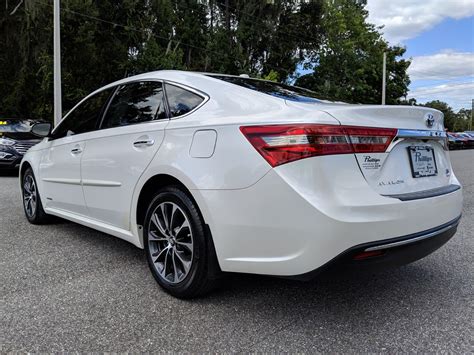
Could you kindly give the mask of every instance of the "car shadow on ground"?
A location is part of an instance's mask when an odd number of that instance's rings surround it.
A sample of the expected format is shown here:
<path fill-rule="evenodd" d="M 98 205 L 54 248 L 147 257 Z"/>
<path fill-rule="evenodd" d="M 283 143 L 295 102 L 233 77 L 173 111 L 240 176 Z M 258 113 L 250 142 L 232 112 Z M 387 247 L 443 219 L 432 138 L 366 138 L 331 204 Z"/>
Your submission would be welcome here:
<path fill-rule="evenodd" d="M 232 304 L 238 303 L 245 308 L 247 301 L 254 300 L 259 306 L 258 312 L 275 311 L 286 312 L 296 308 L 305 307 L 316 308 L 321 310 L 327 307 L 342 315 L 347 311 L 371 314 L 379 312 L 392 302 L 396 304 L 422 305 L 424 301 L 433 297 L 433 292 L 441 292 L 438 287 L 447 282 L 451 284 L 457 282 L 452 278 L 461 277 L 456 273 L 452 273 L 442 270 L 443 264 L 436 261 L 436 256 L 431 256 L 420 261 L 401 267 L 375 272 L 353 270 L 327 270 L 308 282 L 268 276 L 245 274 L 226 273 L 219 288 L 211 293 L 197 299 L 181 301 L 208 305 L 224 304 L 228 302 Z M 131 267 L 147 264 L 144 251 L 118 238 L 60 219 L 57 228 L 70 238 L 79 238 L 86 243 L 107 251 L 112 258 L 119 257 L 127 259 Z M 169 296 L 164 291 L 156 292 L 159 288 L 150 275 L 148 268 L 140 268 L 140 273 L 152 283 L 150 290 L 157 298 Z M 84 229 L 91 230 L 85 234 Z"/>

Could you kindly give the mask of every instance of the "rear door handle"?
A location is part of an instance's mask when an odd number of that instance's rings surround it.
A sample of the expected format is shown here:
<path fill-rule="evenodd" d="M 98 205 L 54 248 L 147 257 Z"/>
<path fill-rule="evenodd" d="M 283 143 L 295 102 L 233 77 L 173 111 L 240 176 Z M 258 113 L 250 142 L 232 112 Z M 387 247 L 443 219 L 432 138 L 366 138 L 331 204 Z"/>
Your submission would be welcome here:
<path fill-rule="evenodd" d="M 145 139 L 143 140 L 139 140 L 134 142 L 133 145 L 136 147 L 152 146 L 154 144 L 154 140 L 152 139 Z"/>
<path fill-rule="evenodd" d="M 82 149 L 80 147 L 76 147 L 72 149 L 71 152 L 73 154 L 78 154 L 82 153 Z"/>

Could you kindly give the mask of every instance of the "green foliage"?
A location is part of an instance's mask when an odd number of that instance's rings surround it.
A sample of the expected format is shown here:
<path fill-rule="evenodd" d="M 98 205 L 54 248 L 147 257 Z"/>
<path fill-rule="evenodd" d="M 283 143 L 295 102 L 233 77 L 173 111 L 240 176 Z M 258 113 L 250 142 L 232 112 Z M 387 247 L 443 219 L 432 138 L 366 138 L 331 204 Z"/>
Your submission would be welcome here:
<path fill-rule="evenodd" d="M 86 94 L 107 83 L 131 75 L 147 71 L 166 69 L 180 69 L 238 74 L 245 73 L 282 81 L 292 75 L 301 59 L 298 53 L 303 50 L 314 53 L 320 45 L 322 0 L 315 0 L 308 4 L 302 4 L 297 0 L 286 1 L 250 0 L 211 0 L 207 1 L 177 0 L 62 0 L 61 25 L 63 110 L 67 111 Z M 52 24 L 53 10 L 51 2 L 45 1 L 25 0 L 13 14 L 14 5 L 9 2 L 0 7 L 0 44 L 4 50 L 0 54 L 0 115 L 52 119 L 53 105 Z M 301 28 L 306 30 L 302 37 Z"/>
<path fill-rule="evenodd" d="M 262 77 L 262 79 L 271 81 L 278 82 L 279 80 L 279 75 L 277 71 L 271 70 L 268 74 Z"/>
<path fill-rule="evenodd" d="M 327 0 L 325 4 L 325 13 L 322 24 L 324 31 L 323 47 L 321 51 L 314 54 L 309 63 L 314 66 L 314 72 L 303 76 L 297 79 L 296 85 L 308 88 L 320 93 L 324 97 L 347 102 L 380 104 L 382 94 L 382 69 L 383 53 L 387 51 L 387 93 L 386 100 L 387 104 L 394 104 L 399 103 L 399 99 L 407 94 L 410 81 L 406 72 L 410 62 L 399 58 L 405 53 L 405 49 L 397 46 L 393 47 L 389 46 L 375 27 L 367 22 L 368 13 L 361 4 L 350 0 Z"/>
<path fill-rule="evenodd" d="M 88 93 L 108 83 L 127 76 L 153 70 L 176 69 L 250 75 L 280 82 L 291 81 L 299 65 L 306 63 L 316 71 L 312 74 L 298 79 L 297 84 L 314 89 L 329 98 L 354 102 L 379 103 L 381 86 L 381 55 L 385 50 L 388 54 L 388 103 L 394 103 L 406 94 L 409 81 L 406 72 L 409 62 L 398 59 L 404 52 L 403 48 L 389 47 L 376 28 L 366 22 L 367 12 L 352 0 L 316 0 L 305 2 L 298 0 L 204 0 L 62 0 L 61 25 L 63 110 L 67 111 Z M 10 1 L 0 7 L 0 115 L 52 119 L 53 103 L 52 21 L 53 17 L 52 2 L 44 0 L 24 0 L 16 10 Z"/>
<path fill-rule="evenodd" d="M 456 114 L 451 107 L 445 102 L 437 100 L 427 102 L 421 106 L 430 107 L 436 109 L 444 113 L 444 124 L 448 131 L 457 132 L 461 132 L 469 129 L 469 126 L 471 110 L 462 109 Z"/>

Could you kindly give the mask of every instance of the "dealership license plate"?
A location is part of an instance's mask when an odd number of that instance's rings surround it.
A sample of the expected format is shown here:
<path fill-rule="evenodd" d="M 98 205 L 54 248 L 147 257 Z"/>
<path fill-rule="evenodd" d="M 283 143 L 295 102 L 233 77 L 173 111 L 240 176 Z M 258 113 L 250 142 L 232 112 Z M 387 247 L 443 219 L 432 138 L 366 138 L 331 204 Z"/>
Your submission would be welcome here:
<path fill-rule="evenodd" d="M 433 148 L 428 146 L 413 146 L 408 148 L 410 158 L 412 173 L 413 178 L 427 177 L 432 176 L 436 176 L 438 172 L 437 171 L 437 167 L 435 159 L 434 152 Z"/>

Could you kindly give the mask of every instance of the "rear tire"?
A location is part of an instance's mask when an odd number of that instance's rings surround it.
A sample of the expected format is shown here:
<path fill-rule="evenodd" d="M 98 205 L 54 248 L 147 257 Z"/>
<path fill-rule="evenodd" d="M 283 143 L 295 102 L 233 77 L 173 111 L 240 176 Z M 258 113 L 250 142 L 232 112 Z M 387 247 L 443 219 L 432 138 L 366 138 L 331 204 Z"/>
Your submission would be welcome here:
<path fill-rule="evenodd" d="M 50 222 L 50 216 L 46 214 L 44 210 L 42 205 L 40 196 L 34 174 L 31 168 L 27 168 L 25 172 L 22 177 L 22 197 L 24 210 L 26 217 L 30 223 L 35 224 L 44 224 Z"/>
<path fill-rule="evenodd" d="M 215 288 L 217 284 L 217 278 L 213 277 L 212 262 L 210 252 L 211 236 L 206 233 L 206 227 L 196 205 L 186 192 L 177 186 L 168 186 L 158 191 L 148 207 L 144 224 L 144 241 L 148 264 L 155 279 L 162 288 L 172 295 L 179 298 L 193 298 L 204 294 Z"/>

